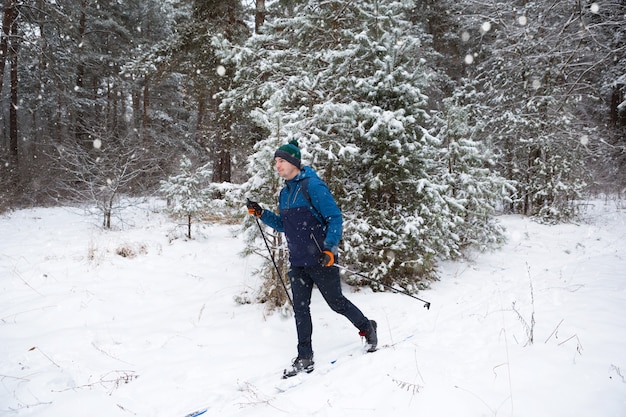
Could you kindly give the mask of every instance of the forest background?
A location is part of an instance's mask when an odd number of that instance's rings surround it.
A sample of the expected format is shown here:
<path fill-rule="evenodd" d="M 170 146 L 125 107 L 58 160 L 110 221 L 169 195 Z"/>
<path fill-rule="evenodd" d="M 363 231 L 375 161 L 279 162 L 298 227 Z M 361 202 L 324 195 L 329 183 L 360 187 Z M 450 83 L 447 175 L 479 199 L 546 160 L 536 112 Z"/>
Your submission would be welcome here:
<path fill-rule="evenodd" d="M 593 2 L 576 0 L 498 1 L 450 0 L 424 1 L 240 0 L 3 0 L 0 53 L 0 212 L 22 207 L 83 203 L 101 211 L 105 229 L 127 197 L 158 195 L 168 199 L 173 216 L 186 220 L 185 238 L 192 239 L 192 222 L 238 217 L 249 239 L 248 253 L 268 254 L 253 220 L 242 215 L 245 198 L 254 198 L 273 210 L 281 184 L 272 167 L 273 151 L 293 138 L 301 144 L 304 162 L 313 166 L 332 189 L 344 214 L 343 263 L 387 284 L 415 292 L 435 278 L 437 261 L 462 256 L 465 250 L 497 248 L 504 235 L 495 215 L 516 212 L 546 222 L 572 221 L 588 194 L 623 194 L 626 188 L 626 3 L 618 0 Z M 276 272 L 286 269 L 286 249 L 281 234 L 266 233 L 277 268 L 268 259 L 264 271 L 270 284 L 276 282 Z M 257 297 L 276 306 L 286 303 L 281 287 L 271 284 Z"/>

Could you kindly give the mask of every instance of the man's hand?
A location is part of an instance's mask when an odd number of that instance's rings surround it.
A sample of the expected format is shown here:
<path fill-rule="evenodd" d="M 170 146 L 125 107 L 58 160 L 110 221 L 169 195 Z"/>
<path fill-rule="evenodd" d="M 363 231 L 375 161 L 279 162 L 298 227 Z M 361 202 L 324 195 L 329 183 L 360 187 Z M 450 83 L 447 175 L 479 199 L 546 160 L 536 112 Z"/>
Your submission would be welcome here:
<path fill-rule="evenodd" d="M 251 215 L 255 215 L 258 219 L 259 216 L 260 218 L 263 213 L 263 208 L 256 202 L 249 199 L 247 199 L 247 201 L 246 205 L 248 209 L 248 213 Z"/>
<path fill-rule="evenodd" d="M 321 254 L 319 258 L 319 263 L 323 266 L 328 267 L 333 265 L 335 261 L 335 256 L 332 251 L 328 249 L 324 249 Z"/>

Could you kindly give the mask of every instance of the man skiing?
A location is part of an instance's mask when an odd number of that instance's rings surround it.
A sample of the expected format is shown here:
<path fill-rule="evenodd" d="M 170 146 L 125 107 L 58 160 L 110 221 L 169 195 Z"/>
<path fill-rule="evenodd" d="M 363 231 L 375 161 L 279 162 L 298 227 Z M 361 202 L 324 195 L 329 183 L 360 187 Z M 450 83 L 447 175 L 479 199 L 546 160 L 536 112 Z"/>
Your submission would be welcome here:
<path fill-rule="evenodd" d="M 301 154 L 297 141 L 293 140 L 280 147 L 274 154 L 275 166 L 279 176 L 285 180 L 285 184 L 279 195 L 279 214 L 263 209 L 257 202 L 247 201 L 248 213 L 256 216 L 266 224 L 276 230 L 285 234 L 289 251 L 290 268 L 288 274 L 290 279 L 298 340 L 297 350 L 298 355 L 292 364 L 292 369 L 285 371 L 284 378 L 290 377 L 302 372 L 311 373 L 314 368 L 312 341 L 312 322 L 309 308 L 313 286 L 316 285 L 327 303 L 332 310 L 344 316 L 359 330 L 359 334 L 365 338 L 369 352 L 376 350 L 377 344 L 377 325 L 374 320 L 370 320 L 352 303 L 342 294 L 339 270 L 334 264 L 337 258 L 339 242 L 342 236 L 342 215 L 328 187 L 310 166 L 301 167 Z"/>

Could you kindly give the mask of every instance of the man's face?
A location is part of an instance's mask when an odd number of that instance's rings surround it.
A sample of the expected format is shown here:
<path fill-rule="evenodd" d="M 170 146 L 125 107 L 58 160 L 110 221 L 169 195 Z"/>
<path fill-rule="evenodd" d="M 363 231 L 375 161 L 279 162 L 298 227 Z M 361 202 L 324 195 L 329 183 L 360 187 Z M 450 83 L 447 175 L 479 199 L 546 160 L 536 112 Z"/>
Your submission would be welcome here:
<path fill-rule="evenodd" d="M 300 171 L 300 169 L 292 164 L 281 158 L 277 157 L 275 160 L 275 166 L 279 176 L 287 180 L 293 179 Z"/>

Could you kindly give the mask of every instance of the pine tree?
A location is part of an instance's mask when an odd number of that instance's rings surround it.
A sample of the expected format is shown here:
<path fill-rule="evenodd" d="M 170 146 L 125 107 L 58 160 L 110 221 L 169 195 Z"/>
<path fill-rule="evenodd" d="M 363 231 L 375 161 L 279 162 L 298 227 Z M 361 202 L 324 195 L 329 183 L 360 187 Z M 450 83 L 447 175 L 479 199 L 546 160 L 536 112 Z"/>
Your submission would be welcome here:
<path fill-rule="evenodd" d="M 249 29 L 245 23 L 242 4 L 237 0 L 192 0 L 164 6 L 172 8 L 170 12 L 180 13 L 175 22 L 172 35 L 142 52 L 138 51 L 138 58 L 126 65 L 126 71 L 149 80 L 172 80 L 163 86 L 176 88 L 184 93 L 185 112 L 192 114 L 193 126 L 183 126 L 184 132 L 182 136 L 190 142 L 194 142 L 198 147 L 187 146 L 186 153 L 195 152 L 200 156 L 205 157 L 204 153 L 208 152 L 208 156 L 213 162 L 213 182 L 230 182 L 232 178 L 232 150 L 237 147 L 235 137 L 238 115 L 220 111 L 220 92 L 228 88 L 231 78 L 232 69 L 222 64 L 211 41 L 213 36 L 219 35 L 236 44 L 249 35 Z M 163 101 L 163 108 L 155 109 L 154 114 L 163 116 L 163 120 L 155 120 L 155 125 L 162 123 L 170 128 L 178 124 L 170 122 L 176 119 L 176 115 L 170 115 L 168 111 L 184 111 L 175 107 L 176 101 Z M 174 135 L 179 142 L 179 135 Z"/>
<path fill-rule="evenodd" d="M 450 2 L 441 6 L 447 11 L 446 6 L 461 13 L 463 17 L 458 19 L 459 33 L 463 33 L 463 42 L 458 45 L 466 50 L 466 77 L 460 82 L 459 93 L 467 91 L 464 104 L 472 104 L 476 109 L 481 108 L 483 130 L 476 132 L 480 140 L 493 148 L 499 174 L 516 183 L 516 193 L 511 195 L 510 210 L 552 221 L 567 219 L 574 215 L 590 172 L 585 164 L 584 149 L 579 140 L 586 130 L 580 119 L 581 101 L 591 90 L 592 68 L 595 64 L 593 40 L 587 24 L 590 13 L 583 3 L 567 1 L 524 2 L 519 8 L 512 8 L 509 3 L 497 2 L 487 4 Z"/>
<path fill-rule="evenodd" d="M 449 199 L 451 208 L 457 217 L 455 232 L 458 236 L 458 245 L 453 255 L 459 255 L 458 251 L 468 247 L 483 250 L 497 248 L 504 240 L 503 229 L 495 219 L 495 213 L 511 200 L 507 196 L 515 192 L 514 183 L 500 176 L 495 170 L 495 159 L 493 153 L 486 144 L 476 140 L 478 133 L 483 128 L 480 114 L 470 105 L 461 105 L 462 97 L 455 96 L 444 100 L 444 110 L 437 122 L 441 124 L 437 136 L 443 141 L 445 148 L 441 155 L 446 167 L 442 180 L 447 186 L 446 194 Z"/>
<path fill-rule="evenodd" d="M 167 199 L 168 203 L 168 211 L 176 218 L 185 220 L 187 228 L 187 237 L 191 240 L 191 227 L 193 219 L 199 219 L 210 200 L 210 192 L 207 186 L 212 174 L 211 170 L 204 166 L 192 171 L 192 163 L 188 157 L 183 156 L 179 162 L 180 174 L 169 176 L 167 180 L 161 181 L 161 191 Z"/>
<path fill-rule="evenodd" d="M 430 70 L 424 63 L 431 55 L 427 36 L 407 19 L 404 3 L 390 1 L 342 2 L 338 1 L 309 1 L 293 7 L 293 15 L 268 21 L 261 33 L 223 59 L 237 67 L 233 89 L 223 103 L 232 108 L 245 105 L 255 108 L 253 115 L 268 133 L 268 138 L 258 143 L 250 162 L 251 188 L 270 179 L 272 198 L 278 183 L 267 167 L 277 146 L 293 138 L 297 138 L 302 147 L 304 161 L 312 165 L 329 184 L 344 214 L 344 237 L 341 258 L 345 264 L 370 272 L 372 277 L 389 284 L 397 283 L 409 290 L 419 289 L 421 281 L 433 278 L 436 259 L 448 255 L 456 239 L 451 230 L 455 223 L 445 193 L 446 186 L 437 183 L 443 168 L 438 157 L 439 141 L 425 131 L 427 97 L 420 91 L 428 85 Z M 256 171 L 257 164 L 263 164 L 263 175 Z"/>

